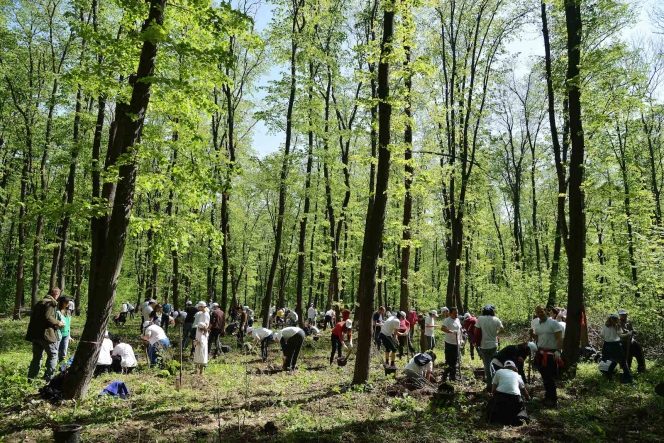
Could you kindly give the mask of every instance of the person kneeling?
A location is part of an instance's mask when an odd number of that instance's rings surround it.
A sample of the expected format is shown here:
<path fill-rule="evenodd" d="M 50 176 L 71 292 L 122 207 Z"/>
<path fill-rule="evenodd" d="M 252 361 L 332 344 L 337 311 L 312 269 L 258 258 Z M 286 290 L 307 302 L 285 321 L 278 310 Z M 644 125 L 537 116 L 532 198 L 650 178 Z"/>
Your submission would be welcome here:
<path fill-rule="evenodd" d="M 497 371 L 494 376 L 492 382 L 492 393 L 494 396 L 491 407 L 490 422 L 504 425 L 515 426 L 519 426 L 529 422 L 524 399 L 528 399 L 528 394 L 523 380 L 518 373 L 517 365 L 513 361 L 509 360 L 504 363 L 504 368 Z"/>
<path fill-rule="evenodd" d="M 113 342 L 115 346 L 111 354 L 113 359 L 112 370 L 117 373 L 123 372 L 124 373 L 131 373 L 137 365 L 137 360 L 131 345 L 123 342 L 122 338 L 115 336 Z"/>
<path fill-rule="evenodd" d="M 433 365 L 436 359 L 436 355 L 431 351 L 423 353 L 419 353 L 414 356 L 404 368 L 404 372 L 407 378 L 415 385 L 419 387 L 423 387 L 427 381 L 434 383 L 438 382 L 433 376 Z"/>

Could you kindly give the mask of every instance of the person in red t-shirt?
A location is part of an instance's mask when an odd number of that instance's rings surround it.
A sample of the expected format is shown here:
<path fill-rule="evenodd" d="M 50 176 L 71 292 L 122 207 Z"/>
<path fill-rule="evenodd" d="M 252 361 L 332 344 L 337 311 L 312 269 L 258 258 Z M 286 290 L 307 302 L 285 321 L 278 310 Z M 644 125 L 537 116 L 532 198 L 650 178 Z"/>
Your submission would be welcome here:
<path fill-rule="evenodd" d="M 414 310 L 409 311 L 406 318 L 407 321 L 410 325 L 410 337 L 411 343 L 414 334 L 414 330 L 415 326 L 418 322 L 418 316 L 416 310 L 412 309 Z"/>
<path fill-rule="evenodd" d="M 350 347 L 353 348 L 352 337 L 352 320 L 345 320 L 347 321 L 338 322 L 332 330 L 331 339 L 332 349 L 330 357 L 330 364 L 333 364 L 335 351 L 338 352 L 338 357 L 342 357 L 342 346 L 347 349 L 349 349 L 344 340 L 344 336 L 345 334 L 349 342 Z"/>
<path fill-rule="evenodd" d="M 473 338 L 475 334 L 476 328 L 477 319 L 469 314 L 471 313 L 466 313 L 463 317 L 463 325 L 462 323 L 463 328 L 466 332 L 468 337 L 467 341 L 470 347 L 471 360 L 474 360 L 474 352 L 476 347 L 473 343 Z"/>
<path fill-rule="evenodd" d="M 406 318 L 406 313 L 402 311 L 396 314 L 400 322 L 400 326 L 398 332 L 398 344 L 399 354 L 398 356 L 400 360 L 403 355 L 403 349 L 407 346 L 410 351 L 414 354 L 415 350 L 412 345 L 410 339 L 410 332 L 411 326 L 410 322 Z"/>

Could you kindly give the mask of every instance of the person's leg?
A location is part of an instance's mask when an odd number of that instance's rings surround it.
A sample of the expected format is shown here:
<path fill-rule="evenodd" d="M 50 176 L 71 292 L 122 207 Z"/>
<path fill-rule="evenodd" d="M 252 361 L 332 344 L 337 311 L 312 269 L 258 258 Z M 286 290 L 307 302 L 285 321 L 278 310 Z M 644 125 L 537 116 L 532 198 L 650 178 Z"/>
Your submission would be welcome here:
<path fill-rule="evenodd" d="M 375 328 L 374 332 L 374 336 L 377 349 L 380 353 L 381 342 L 380 335 L 380 330 L 379 328 Z"/>
<path fill-rule="evenodd" d="M 336 352 L 336 347 L 337 349 L 336 342 L 338 341 L 338 337 L 337 336 L 333 334 L 331 337 L 331 352 L 329 360 L 330 365 L 333 364 L 335 352 Z"/>
<path fill-rule="evenodd" d="M 545 401 L 550 405 L 555 405 L 557 401 L 557 390 L 556 385 L 555 378 L 557 371 L 556 363 L 553 356 L 549 355 L 547 360 L 547 364 L 541 366 L 540 371 L 541 376 L 542 374 L 543 383 L 545 390 Z"/>
<path fill-rule="evenodd" d="M 29 368 L 28 375 L 28 379 L 32 379 L 36 378 L 40 371 L 42 357 L 44 350 L 43 343 L 43 339 L 38 341 L 32 341 L 32 359 Z"/>
<path fill-rule="evenodd" d="M 261 340 L 261 349 L 262 361 L 265 362 L 267 361 L 268 351 L 267 349 L 268 345 L 268 341 L 271 337 L 266 337 Z"/>
<path fill-rule="evenodd" d="M 456 381 L 456 366 L 458 354 L 458 347 L 446 342 L 445 345 L 445 355 L 446 367 L 445 371 L 451 381 Z"/>
<path fill-rule="evenodd" d="M 46 370 L 44 375 L 44 379 L 49 380 L 53 377 L 57 363 L 59 342 L 54 343 L 48 343 L 45 348 L 46 354 Z"/>
<path fill-rule="evenodd" d="M 67 337 L 62 337 L 58 347 L 58 361 L 62 361 L 66 359 L 68 350 L 69 342 L 69 336 L 65 336 Z"/>
<path fill-rule="evenodd" d="M 293 354 L 291 361 L 291 370 L 294 370 L 296 366 L 299 356 L 300 351 L 304 341 L 305 336 L 303 332 L 303 330 L 301 333 L 291 338 L 296 340 L 294 345 L 294 349 Z"/>
<path fill-rule="evenodd" d="M 496 351 L 496 348 L 487 349 L 483 349 L 479 348 L 478 351 L 479 356 L 482 358 L 485 371 L 486 385 L 486 389 L 490 391 L 492 381 L 491 374 L 491 361 Z"/>

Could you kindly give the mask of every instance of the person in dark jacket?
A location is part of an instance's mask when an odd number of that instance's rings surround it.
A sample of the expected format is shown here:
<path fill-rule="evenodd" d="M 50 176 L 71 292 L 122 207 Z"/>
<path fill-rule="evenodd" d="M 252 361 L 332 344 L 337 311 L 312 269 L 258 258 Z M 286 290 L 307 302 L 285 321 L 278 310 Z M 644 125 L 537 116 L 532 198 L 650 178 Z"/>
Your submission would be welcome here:
<path fill-rule="evenodd" d="M 210 334 L 208 340 L 209 351 L 215 358 L 221 351 L 221 347 L 220 338 L 223 332 L 223 325 L 222 321 L 223 311 L 219 307 L 218 303 L 211 303 L 212 310 L 210 316 Z M 214 353 L 212 353 L 212 346 L 214 343 L 215 349 Z"/>
<path fill-rule="evenodd" d="M 195 315 L 199 311 L 196 307 L 192 305 L 192 301 L 186 301 L 186 306 L 185 311 L 186 315 L 183 324 L 182 346 L 181 344 L 182 350 L 186 349 L 189 339 L 194 340 L 190 337 Z"/>
<path fill-rule="evenodd" d="M 47 355 L 44 377 L 47 381 L 52 378 L 56 367 L 58 354 L 58 342 L 56 329 L 64 326 L 64 323 L 56 319 L 57 301 L 60 294 L 60 289 L 54 286 L 42 300 L 37 302 L 33 307 L 31 316 L 26 335 L 26 340 L 32 342 L 32 351 L 33 355 L 28 372 L 28 379 L 35 379 L 39 373 L 43 354 L 45 351 Z"/>

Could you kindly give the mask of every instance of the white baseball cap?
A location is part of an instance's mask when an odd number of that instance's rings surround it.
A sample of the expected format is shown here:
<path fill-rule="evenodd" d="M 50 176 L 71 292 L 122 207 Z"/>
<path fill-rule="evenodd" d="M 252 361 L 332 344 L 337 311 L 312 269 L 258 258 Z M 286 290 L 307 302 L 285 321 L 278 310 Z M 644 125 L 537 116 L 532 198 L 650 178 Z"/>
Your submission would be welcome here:
<path fill-rule="evenodd" d="M 437 311 L 435 310 L 431 310 L 430 313 L 430 315 L 438 316 Z"/>
<path fill-rule="evenodd" d="M 440 309 L 441 313 L 445 312 L 449 312 L 449 309 L 447 307 L 443 307 Z"/>
<path fill-rule="evenodd" d="M 207 307 L 207 306 L 206 302 L 202 301 L 199 301 L 196 306 L 199 307 Z"/>
<path fill-rule="evenodd" d="M 153 299 L 150 299 L 148 302 L 148 304 L 155 303 L 157 302 Z"/>
<path fill-rule="evenodd" d="M 143 323 L 143 327 L 145 328 L 151 325 L 151 322 L 150 321 L 146 321 Z"/>
<path fill-rule="evenodd" d="M 248 327 L 247 330 L 247 334 L 252 334 L 253 330 L 253 327 Z"/>
<path fill-rule="evenodd" d="M 505 368 L 513 367 L 515 368 L 517 367 L 515 363 L 511 360 L 507 360 L 504 365 Z"/>
<path fill-rule="evenodd" d="M 219 304 L 215 302 L 214 304 L 213 302 L 210 306 L 214 308 L 214 307 L 218 307 L 219 305 Z"/>
<path fill-rule="evenodd" d="M 350 320 L 346 320 L 345 325 L 348 329 L 352 328 L 352 320 L 348 319 Z"/>
<path fill-rule="evenodd" d="M 192 301 L 191 300 L 187 300 L 189 301 L 186 301 L 186 305 L 192 305 Z"/>
<path fill-rule="evenodd" d="M 628 313 L 628 311 L 624 309 L 622 309 L 617 313 L 620 315 L 627 315 Z"/>

